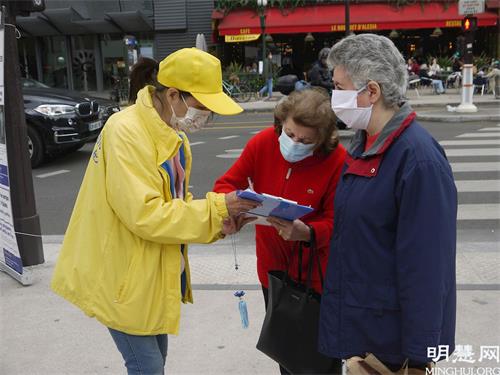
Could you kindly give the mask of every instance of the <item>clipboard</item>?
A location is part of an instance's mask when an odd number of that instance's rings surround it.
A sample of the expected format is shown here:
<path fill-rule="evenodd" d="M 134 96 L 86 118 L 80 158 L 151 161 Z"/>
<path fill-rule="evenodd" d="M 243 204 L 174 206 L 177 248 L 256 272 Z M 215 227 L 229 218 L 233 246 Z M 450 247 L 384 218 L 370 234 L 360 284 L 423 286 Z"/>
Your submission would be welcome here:
<path fill-rule="evenodd" d="M 304 206 L 292 201 L 279 197 L 274 196 L 267 194 L 260 194 L 248 189 L 246 190 L 237 192 L 237 196 L 241 198 L 259 202 L 262 206 L 247 212 L 247 214 L 263 217 L 268 217 L 270 216 L 279 218 L 290 221 L 300 218 L 314 211 L 314 209 L 308 206 Z"/>

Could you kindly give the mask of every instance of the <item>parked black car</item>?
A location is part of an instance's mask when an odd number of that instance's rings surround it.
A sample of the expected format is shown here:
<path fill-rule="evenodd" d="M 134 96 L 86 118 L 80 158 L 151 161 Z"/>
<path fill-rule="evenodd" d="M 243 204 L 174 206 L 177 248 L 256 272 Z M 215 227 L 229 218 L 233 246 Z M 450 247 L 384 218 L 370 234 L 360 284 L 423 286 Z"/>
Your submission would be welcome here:
<path fill-rule="evenodd" d="M 108 118 L 120 109 L 117 103 L 104 99 L 90 97 L 78 92 L 68 90 L 52 88 L 34 80 L 23 78 L 22 83 L 23 96 L 28 136 L 28 146 L 30 154 L 32 168 L 38 167 L 44 160 L 46 156 L 63 152 L 76 151 L 86 143 L 96 139 Z"/>

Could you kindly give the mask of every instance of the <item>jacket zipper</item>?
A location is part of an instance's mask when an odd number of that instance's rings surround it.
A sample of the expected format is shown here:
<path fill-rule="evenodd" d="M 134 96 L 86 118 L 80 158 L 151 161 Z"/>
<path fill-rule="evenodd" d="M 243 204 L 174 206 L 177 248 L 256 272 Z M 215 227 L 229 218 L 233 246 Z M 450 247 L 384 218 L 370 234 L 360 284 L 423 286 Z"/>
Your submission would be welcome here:
<path fill-rule="evenodd" d="M 284 196 L 286 189 L 287 185 L 288 187 L 288 182 L 290 178 L 292 171 L 292 167 L 289 167 L 285 177 L 285 181 L 282 187 L 282 190 L 280 194 L 281 197 L 286 198 Z"/>

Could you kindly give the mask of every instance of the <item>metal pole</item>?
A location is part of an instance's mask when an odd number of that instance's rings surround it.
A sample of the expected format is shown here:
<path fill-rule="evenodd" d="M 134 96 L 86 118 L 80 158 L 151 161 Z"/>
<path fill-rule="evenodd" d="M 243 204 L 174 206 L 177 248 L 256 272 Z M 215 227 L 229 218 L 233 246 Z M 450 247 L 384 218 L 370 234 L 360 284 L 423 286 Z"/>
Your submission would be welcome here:
<path fill-rule="evenodd" d="M 456 111 L 464 113 L 465 112 L 477 112 L 478 108 L 473 104 L 473 95 L 474 91 L 473 78 L 473 50 L 474 32 L 470 31 L 465 33 L 465 50 L 463 71 L 462 88 L 462 99 L 461 104 L 457 107 Z"/>
<path fill-rule="evenodd" d="M 344 0 L 345 10 L 345 35 L 348 36 L 350 35 L 350 7 L 349 0 Z"/>
<path fill-rule="evenodd" d="M 265 81 L 266 81 L 268 77 L 267 76 L 265 67 L 266 61 L 266 51 L 265 30 L 265 10 L 263 6 L 260 11 L 260 18 L 261 26 L 262 34 L 261 32 L 262 44 L 262 52 L 263 72 L 263 76 Z"/>
<path fill-rule="evenodd" d="M 23 99 L 20 82 L 20 71 L 18 61 L 18 48 L 14 27 L 10 26 L 5 28 L 5 71 L 4 76 L 5 82 L 5 106 L 6 142 L 8 159 L 12 166 L 9 173 L 10 181 L 10 188 L 15 230 L 23 267 L 44 263 L 40 224 L 36 208 L 31 168 L 26 140 L 27 140 Z M 6 24 L 16 25 L 15 12 L 16 2 L 7 2 Z"/>

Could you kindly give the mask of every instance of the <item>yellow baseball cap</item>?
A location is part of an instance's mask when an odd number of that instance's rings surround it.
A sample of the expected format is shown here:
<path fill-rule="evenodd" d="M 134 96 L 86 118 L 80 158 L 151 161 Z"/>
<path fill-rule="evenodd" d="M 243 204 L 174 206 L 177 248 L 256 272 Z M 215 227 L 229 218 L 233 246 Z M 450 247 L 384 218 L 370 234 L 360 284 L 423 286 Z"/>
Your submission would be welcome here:
<path fill-rule="evenodd" d="M 168 56 L 160 62 L 157 78 L 159 83 L 167 87 L 175 88 L 189 93 L 202 104 L 210 110 L 218 114 L 225 115 L 232 115 L 240 113 L 244 110 L 227 95 L 222 91 L 222 73 L 220 60 L 212 55 L 197 48 L 185 48 L 176 51 Z"/>

